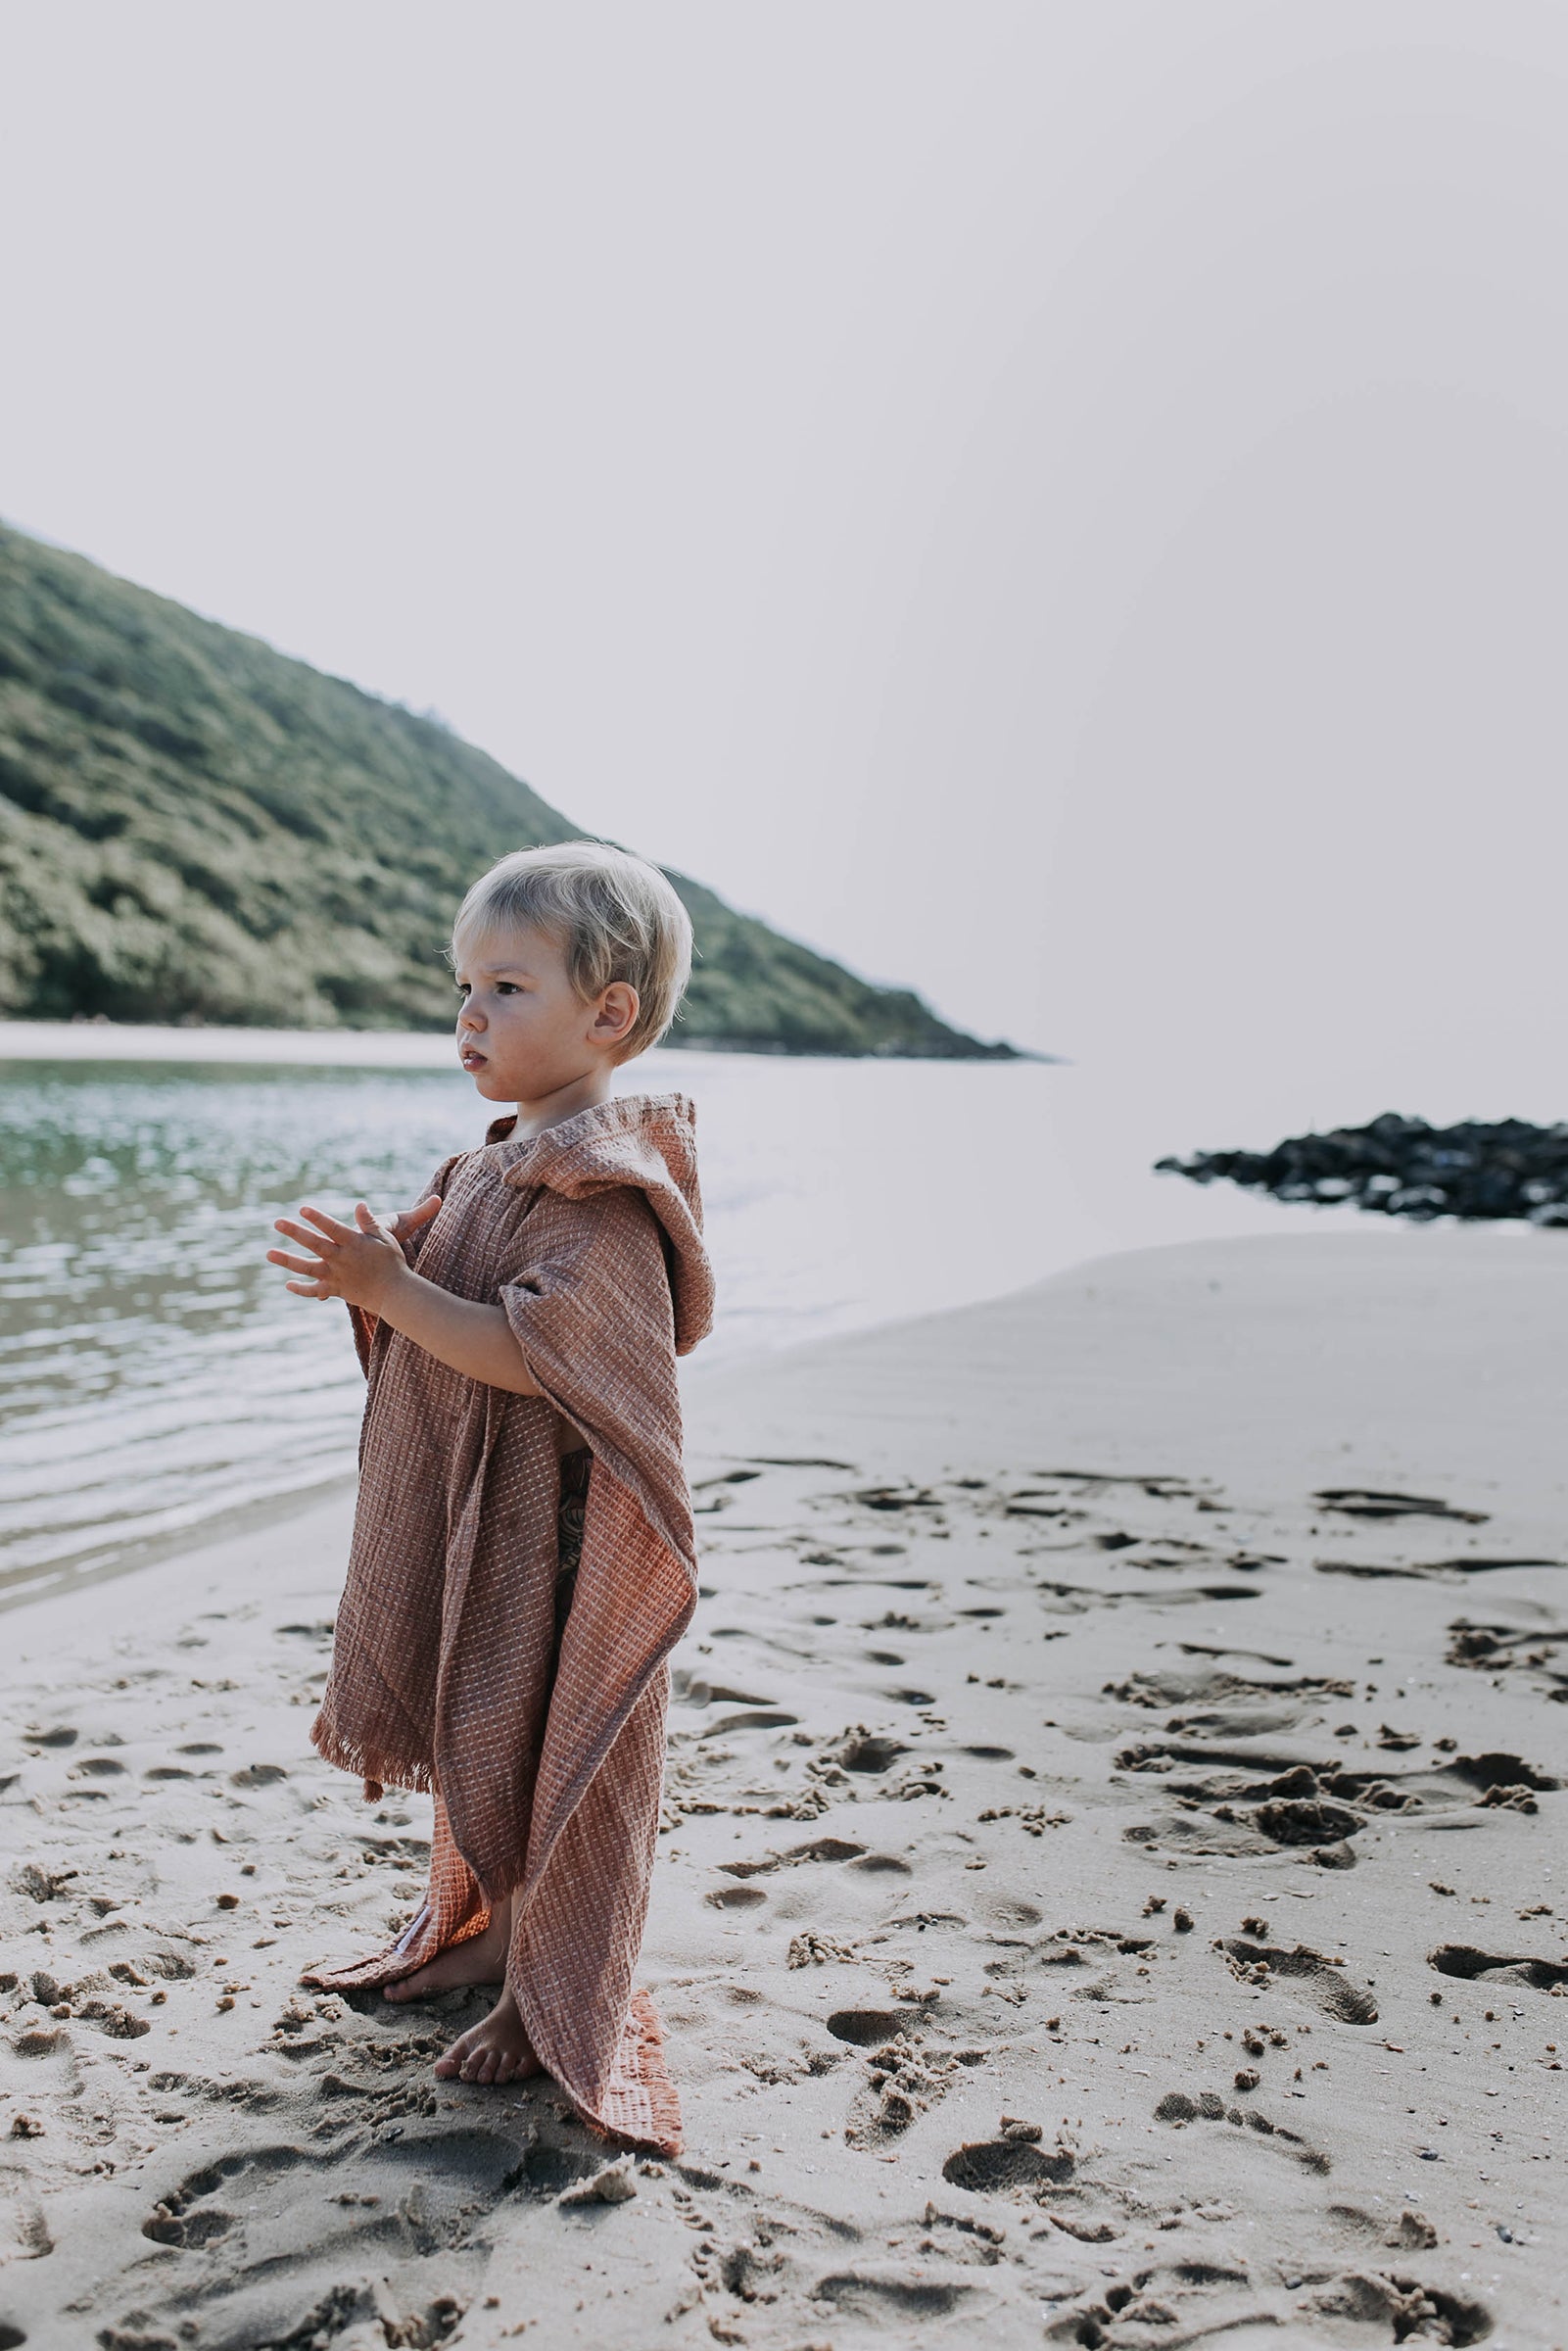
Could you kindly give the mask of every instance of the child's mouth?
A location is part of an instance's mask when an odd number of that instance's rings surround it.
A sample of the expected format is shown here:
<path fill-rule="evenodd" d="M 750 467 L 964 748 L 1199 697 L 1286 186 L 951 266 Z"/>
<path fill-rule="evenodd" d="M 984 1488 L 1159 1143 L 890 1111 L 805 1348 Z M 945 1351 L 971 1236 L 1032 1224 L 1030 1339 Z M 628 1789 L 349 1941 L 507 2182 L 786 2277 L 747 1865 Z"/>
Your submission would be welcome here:
<path fill-rule="evenodd" d="M 464 1048 L 459 1055 L 463 1067 L 468 1070 L 482 1069 L 486 1064 L 486 1056 L 473 1048 Z"/>

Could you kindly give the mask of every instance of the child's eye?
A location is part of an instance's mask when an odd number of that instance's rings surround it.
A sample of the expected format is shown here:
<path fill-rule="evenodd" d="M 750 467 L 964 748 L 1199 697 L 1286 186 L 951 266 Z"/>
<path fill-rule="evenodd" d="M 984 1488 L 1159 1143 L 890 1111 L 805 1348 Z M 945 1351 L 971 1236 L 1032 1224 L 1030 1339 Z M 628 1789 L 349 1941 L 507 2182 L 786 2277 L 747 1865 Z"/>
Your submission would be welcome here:
<path fill-rule="evenodd" d="M 516 984 L 504 982 L 499 982 L 497 985 L 497 993 L 509 993 L 518 992 Z"/>

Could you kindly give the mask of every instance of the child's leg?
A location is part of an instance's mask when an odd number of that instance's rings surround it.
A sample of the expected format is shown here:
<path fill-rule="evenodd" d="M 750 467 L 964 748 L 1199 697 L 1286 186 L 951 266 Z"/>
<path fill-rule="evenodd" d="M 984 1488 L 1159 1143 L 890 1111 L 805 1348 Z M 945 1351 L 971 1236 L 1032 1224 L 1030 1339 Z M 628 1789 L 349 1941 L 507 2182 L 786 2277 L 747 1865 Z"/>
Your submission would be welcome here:
<path fill-rule="evenodd" d="M 504 1987 L 496 2005 L 481 2023 L 467 2032 L 438 2060 L 434 2070 L 439 2078 L 496 2087 L 540 2073 L 542 2069 L 530 2043 L 510 1991 L 504 1989 L 505 1961 L 511 1928 L 512 1902 L 510 1897 L 496 1908 L 484 1933 L 447 1950 L 410 1976 L 383 1987 L 385 1998 L 395 2002 L 417 2000 L 447 1990 L 497 1984 Z"/>
<path fill-rule="evenodd" d="M 468 2031 L 435 2064 L 438 2078 L 498 2087 L 542 2072 L 510 1991 L 504 1989 L 505 1963 L 511 1931 L 512 1903 L 510 1896 L 495 1909 L 483 1934 L 451 1947 L 408 1977 L 384 1986 L 384 1997 L 397 2003 L 418 2000 L 447 1990 L 499 1984 L 504 1987 L 496 2005 L 481 2023 Z"/>
<path fill-rule="evenodd" d="M 434 2070 L 437 2078 L 484 2086 L 500 2086 L 540 2074 L 543 2069 L 529 2039 L 512 1993 L 504 1985 L 499 1997 L 488 2016 L 460 2037 L 436 2063 Z M 508 1930 L 510 1925 L 511 1904 L 504 1905 Z"/>
<path fill-rule="evenodd" d="M 412 1974 L 383 1986 L 384 1997 L 393 2002 L 419 2000 L 445 1990 L 502 1983 L 505 1975 L 505 1960 L 510 1939 L 511 1906 L 509 1898 L 493 1911 L 484 1933 L 452 1945 Z"/>

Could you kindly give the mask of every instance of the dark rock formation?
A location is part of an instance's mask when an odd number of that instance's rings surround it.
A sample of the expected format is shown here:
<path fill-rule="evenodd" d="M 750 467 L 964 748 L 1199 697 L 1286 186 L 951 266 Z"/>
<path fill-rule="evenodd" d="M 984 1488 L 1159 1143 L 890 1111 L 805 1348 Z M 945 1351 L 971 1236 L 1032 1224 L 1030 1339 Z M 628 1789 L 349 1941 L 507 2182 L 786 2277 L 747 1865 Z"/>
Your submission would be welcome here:
<path fill-rule="evenodd" d="M 1544 1128 L 1515 1119 L 1494 1124 L 1469 1122 L 1441 1129 L 1389 1112 L 1362 1128 L 1287 1138 L 1268 1152 L 1222 1151 L 1159 1161 L 1157 1171 L 1177 1173 L 1206 1185 L 1218 1177 L 1269 1192 L 1281 1200 L 1325 1203 L 1352 1201 L 1363 1210 L 1426 1221 L 1447 1215 L 1465 1220 L 1522 1219 L 1538 1224 L 1568 1226 L 1568 1122 Z"/>

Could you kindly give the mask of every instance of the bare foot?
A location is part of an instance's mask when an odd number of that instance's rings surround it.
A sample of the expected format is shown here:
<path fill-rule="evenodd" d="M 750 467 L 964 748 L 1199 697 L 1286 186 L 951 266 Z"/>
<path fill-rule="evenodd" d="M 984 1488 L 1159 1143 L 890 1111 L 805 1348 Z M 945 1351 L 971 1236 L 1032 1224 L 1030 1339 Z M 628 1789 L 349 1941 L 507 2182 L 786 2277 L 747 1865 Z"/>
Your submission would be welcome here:
<path fill-rule="evenodd" d="M 462 2035 L 437 2062 L 434 2069 L 437 2078 L 484 2086 L 501 2086 L 537 2075 L 544 2070 L 531 2045 L 519 2012 L 509 1991 L 505 1991 L 486 2019 Z"/>
<path fill-rule="evenodd" d="M 510 1933 L 510 1902 L 502 1902 L 493 1914 L 483 1934 L 452 1946 L 409 1976 L 384 1986 L 384 1996 L 393 2003 L 416 2000 L 450 1989 L 503 1983 Z"/>

